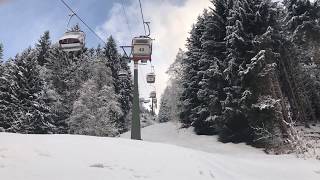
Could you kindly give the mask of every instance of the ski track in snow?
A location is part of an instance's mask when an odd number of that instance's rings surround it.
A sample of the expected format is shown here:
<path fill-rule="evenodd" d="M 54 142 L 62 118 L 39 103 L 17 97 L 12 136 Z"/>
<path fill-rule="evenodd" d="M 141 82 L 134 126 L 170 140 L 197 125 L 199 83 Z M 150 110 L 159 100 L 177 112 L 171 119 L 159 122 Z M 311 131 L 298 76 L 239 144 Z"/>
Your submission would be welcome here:
<path fill-rule="evenodd" d="M 145 141 L 135 141 L 127 139 L 130 133 L 126 133 L 120 138 L 108 138 L 70 135 L 24 135 L 4 133 L 0 133 L 0 178 L 4 180 L 104 180 L 148 179 L 153 180 L 211 180 L 215 179 L 220 180 L 289 180 L 320 180 L 320 161 L 310 159 L 306 160 L 296 158 L 292 155 L 273 156 L 264 154 L 262 150 L 251 147 L 244 144 L 222 144 L 213 136 L 196 136 L 191 129 L 178 129 L 178 125 L 171 123 L 164 124 L 158 124 L 142 129 L 142 136 Z"/>

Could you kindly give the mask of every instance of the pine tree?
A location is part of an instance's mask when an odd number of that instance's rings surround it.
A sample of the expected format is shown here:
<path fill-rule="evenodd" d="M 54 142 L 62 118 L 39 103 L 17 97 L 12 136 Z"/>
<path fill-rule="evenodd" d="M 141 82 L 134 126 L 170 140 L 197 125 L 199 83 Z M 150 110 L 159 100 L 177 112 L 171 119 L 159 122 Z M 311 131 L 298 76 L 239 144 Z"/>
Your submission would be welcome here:
<path fill-rule="evenodd" d="M 170 120 L 177 121 L 179 121 L 179 117 L 182 110 L 182 104 L 181 99 L 183 91 L 183 85 L 182 85 L 184 80 L 183 75 L 184 77 L 185 68 L 183 64 L 183 61 L 187 58 L 185 52 L 180 49 L 177 55 L 174 63 L 170 66 L 168 71 L 167 72 L 170 78 L 169 80 L 168 87 L 163 94 L 163 98 L 164 98 L 168 99 L 168 102 L 171 109 Z M 159 115 L 162 111 L 160 107 L 159 113 Z"/>
<path fill-rule="evenodd" d="M 119 134 L 119 130 L 117 127 L 117 123 L 118 119 L 122 116 L 122 111 L 119 103 L 118 102 L 118 97 L 115 93 L 113 85 L 113 80 L 111 74 L 111 70 L 105 66 L 103 62 L 98 60 L 94 62 L 94 74 L 92 78 L 87 81 L 79 91 L 80 95 L 79 99 L 74 103 L 73 107 L 73 111 L 68 121 L 70 128 L 70 133 L 77 134 L 100 136 L 115 136 Z"/>
<path fill-rule="evenodd" d="M 40 38 L 40 39 L 36 45 L 36 48 L 39 53 L 38 56 L 38 60 L 37 60 L 39 65 L 43 67 L 46 62 L 47 57 L 48 59 L 48 52 L 51 46 L 50 35 L 49 31 L 46 31 Z"/>
<path fill-rule="evenodd" d="M 168 92 L 168 88 L 169 88 L 168 86 L 164 92 L 164 96 L 161 97 L 160 109 L 159 111 L 158 118 L 157 118 L 160 123 L 168 122 L 168 121 L 172 120 L 171 118 L 171 114 L 172 114 L 170 106 L 167 98 L 165 97 L 168 97 L 166 93 Z"/>
<path fill-rule="evenodd" d="M 200 88 L 199 83 L 200 79 L 198 78 L 197 74 L 199 70 L 198 62 L 201 57 L 202 52 L 201 43 L 201 37 L 204 31 L 204 21 L 206 17 L 206 12 L 203 16 L 199 16 L 197 22 L 193 27 L 191 31 L 190 36 L 187 41 L 187 46 L 188 50 L 186 53 L 187 58 L 183 61 L 183 65 L 185 68 L 183 84 L 184 88 L 181 98 L 182 104 L 182 112 L 180 113 L 180 117 L 181 121 L 185 127 L 191 126 L 194 119 L 198 118 L 197 112 L 197 108 L 199 104 L 199 101 L 197 97 L 197 92 Z"/>
<path fill-rule="evenodd" d="M 122 110 L 123 112 L 123 116 L 119 118 L 118 128 L 120 129 L 120 133 L 127 131 L 129 127 L 128 122 L 132 119 L 128 119 L 128 115 L 130 111 L 132 106 L 133 94 L 132 95 L 133 89 L 132 78 L 130 69 L 126 61 L 126 59 L 125 57 L 121 57 L 120 60 L 120 68 L 121 70 L 126 72 L 127 76 L 120 79 L 119 80 L 118 87 L 119 85 L 119 100 L 118 100 L 121 105 Z"/>
<path fill-rule="evenodd" d="M 43 134 L 50 133 L 54 133 L 54 126 L 52 120 L 52 114 L 50 108 L 45 103 L 43 98 L 44 88 L 44 80 L 40 78 L 39 71 L 36 59 L 36 53 L 29 48 L 19 56 L 17 56 L 13 62 L 9 62 L 6 72 L 2 78 L 3 84 L 1 88 L 2 92 L 1 111 L 2 119 L 5 124 L 0 126 L 2 126 L 10 132 L 29 133 Z"/>
<path fill-rule="evenodd" d="M 0 42 L 0 62 L 2 65 L 3 61 L 3 46 Z"/>
<path fill-rule="evenodd" d="M 16 93 L 17 89 L 19 88 L 17 84 L 17 80 L 15 75 L 18 70 L 17 71 L 17 66 L 15 65 L 14 60 L 10 59 L 4 64 L 0 79 L 0 127 L 7 131 L 13 131 L 9 129 L 11 129 L 15 126 L 17 126 L 22 123 L 17 117 L 22 113 L 22 111 L 19 105 L 19 100 Z"/>
<path fill-rule="evenodd" d="M 104 57 L 105 57 L 107 67 L 109 67 L 110 68 L 112 72 L 112 76 L 114 79 L 114 86 L 117 93 L 119 93 L 118 79 L 118 74 L 120 67 L 120 56 L 119 56 L 116 43 L 113 37 L 111 36 L 110 36 L 107 41 L 107 43 L 104 47 L 102 52 Z"/>
<path fill-rule="evenodd" d="M 214 134 L 218 133 L 219 129 L 219 124 L 221 124 L 222 106 L 220 101 L 224 100 L 225 96 L 223 90 L 226 85 L 226 83 L 223 77 L 223 73 L 225 54 L 226 50 L 225 45 L 226 43 L 224 39 L 226 35 L 226 25 L 228 10 L 228 5 L 227 1 L 221 0 L 212 1 L 215 8 L 207 12 L 207 17 L 204 21 L 205 26 L 204 28 L 204 32 L 201 38 L 201 46 L 203 50 L 202 56 L 199 61 L 199 70 L 197 76 L 201 81 L 199 82 L 200 88 L 197 94 L 200 103 L 197 109 L 198 118 L 194 119 L 193 126 L 195 127 L 195 131 L 199 134 Z"/>
<path fill-rule="evenodd" d="M 229 15 L 227 23 L 226 41 L 227 53 L 227 65 L 223 73 L 228 83 L 227 87 L 224 88 L 224 91 L 227 96 L 223 103 L 223 116 L 224 126 L 223 135 L 221 135 L 221 139 L 228 141 L 250 141 L 252 138 L 250 119 L 249 120 L 251 104 L 255 102 L 255 98 L 250 97 L 253 93 L 255 96 L 258 92 L 253 89 L 253 85 L 243 77 L 244 76 L 240 73 L 252 63 L 251 61 L 261 49 L 256 48 L 254 37 L 258 37 L 267 31 L 267 28 L 276 24 L 275 13 L 272 2 L 263 0 L 257 1 L 239 1 L 237 0 L 233 2 Z"/>
<path fill-rule="evenodd" d="M 53 47 L 49 52 L 49 56 L 48 61 L 46 66 L 48 70 L 48 78 L 49 86 L 53 88 L 56 93 L 56 102 L 53 102 L 52 106 L 55 108 L 55 112 L 57 113 L 57 117 L 55 121 L 56 125 L 61 133 L 66 133 L 68 129 L 67 120 L 72 112 L 72 107 L 74 102 L 78 99 L 79 95 L 78 91 L 83 83 L 87 81 L 92 75 L 91 64 L 91 60 L 84 51 L 76 53 L 70 53 L 68 54 L 62 51 L 57 47 Z"/>
<path fill-rule="evenodd" d="M 128 121 L 127 116 L 131 108 L 132 96 L 132 86 L 131 75 L 130 70 L 127 64 L 125 57 L 121 57 L 119 53 L 118 52 L 117 45 L 113 37 L 111 36 L 107 39 L 107 43 L 104 47 L 102 51 L 102 56 L 106 62 L 106 66 L 110 68 L 112 73 L 113 80 L 115 92 L 119 95 L 119 97 L 118 101 L 121 105 L 123 112 L 123 116 L 118 119 L 117 125 L 119 129 L 123 129 L 120 131 L 126 131 L 128 127 L 127 122 Z M 127 77 L 123 78 L 120 79 L 118 75 L 120 70 L 125 71 L 128 73 Z"/>
<path fill-rule="evenodd" d="M 289 56 L 292 61 L 285 64 L 289 73 L 294 75 L 292 78 L 291 93 L 294 97 L 293 108 L 299 112 L 294 114 L 299 121 L 306 124 L 311 121 L 317 121 L 319 118 L 319 99 L 317 84 L 313 77 L 319 70 L 318 65 L 320 64 L 318 47 L 320 43 L 319 39 L 320 37 L 320 30 L 319 32 L 320 25 L 318 20 L 320 16 L 318 12 L 320 11 L 319 1 L 311 2 L 308 0 L 287 0 L 285 3 L 287 16 L 283 19 L 285 26 L 282 28 L 288 33 L 283 33 L 284 35 L 290 43 L 290 49 L 286 48 L 288 52 L 291 52 Z M 310 71 L 315 73 L 310 75 Z M 307 67 L 308 71 L 305 71 Z"/>

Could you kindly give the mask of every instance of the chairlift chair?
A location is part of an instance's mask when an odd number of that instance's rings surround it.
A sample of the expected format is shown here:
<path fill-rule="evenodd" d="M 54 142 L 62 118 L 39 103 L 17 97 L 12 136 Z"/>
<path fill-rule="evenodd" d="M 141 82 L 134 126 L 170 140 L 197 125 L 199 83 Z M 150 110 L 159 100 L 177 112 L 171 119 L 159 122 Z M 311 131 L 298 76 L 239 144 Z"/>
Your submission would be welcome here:
<path fill-rule="evenodd" d="M 145 99 L 144 102 L 145 104 L 150 103 L 150 99 Z"/>
<path fill-rule="evenodd" d="M 118 77 L 121 79 L 126 78 L 128 74 L 127 71 L 123 70 L 120 70 L 118 73 Z"/>
<path fill-rule="evenodd" d="M 151 62 L 152 48 L 152 39 L 149 37 L 143 36 L 139 36 L 141 37 L 137 37 L 133 38 L 132 43 L 132 51 L 133 59 L 134 61 L 138 61 L 140 60 L 143 62 L 147 62 L 149 59 Z"/>
<path fill-rule="evenodd" d="M 155 83 L 155 73 L 148 73 L 146 79 L 148 84 L 149 83 L 152 84 L 150 83 Z"/>
<path fill-rule="evenodd" d="M 157 98 L 153 98 L 154 103 L 157 103 Z"/>
<path fill-rule="evenodd" d="M 62 38 L 60 38 L 59 43 L 60 47 L 63 51 L 68 52 L 78 51 L 82 49 L 84 47 L 85 43 L 85 33 L 81 31 L 69 31 L 64 34 Z"/>
<path fill-rule="evenodd" d="M 148 61 L 149 60 L 143 59 L 141 61 L 142 66 L 143 65 L 147 65 Z"/>
<path fill-rule="evenodd" d="M 157 98 L 152 98 L 153 102 L 154 103 L 156 108 L 157 108 Z"/>
<path fill-rule="evenodd" d="M 150 98 L 156 98 L 156 91 L 151 91 L 150 96 Z"/>
<path fill-rule="evenodd" d="M 142 103 L 144 103 L 145 99 L 144 98 L 140 98 L 139 101 Z"/>

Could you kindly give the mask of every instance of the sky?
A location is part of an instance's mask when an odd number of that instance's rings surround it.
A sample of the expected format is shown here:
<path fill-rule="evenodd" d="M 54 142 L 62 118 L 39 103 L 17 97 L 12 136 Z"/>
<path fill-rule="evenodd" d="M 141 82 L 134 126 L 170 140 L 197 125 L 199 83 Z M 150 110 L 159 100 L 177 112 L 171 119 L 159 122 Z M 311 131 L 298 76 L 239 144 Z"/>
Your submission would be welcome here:
<path fill-rule="evenodd" d="M 185 44 L 193 23 L 202 12 L 211 5 L 210 0 L 141 0 L 144 12 L 145 20 L 151 22 L 151 37 L 154 38 L 152 63 L 139 68 L 139 81 L 140 97 L 147 98 L 150 91 L 156 90 L 159 98 L 165 88 L 168 78 L 166 72 L 170 65 L 174 60 L 179 48 L 185 49 Z M 0 0 L 0 41 L 4 46 L 4 58 L 7 59 L 14 56 L 28 47 L 35 44 L 44 31 L 49 30 L 53 44 L 57 41 L 67 28 L 69 10 L 58 0 Z M 130 45 L 132 37 L 138 36 L 144 34 L 138 0 L 65 0 L 88 25 L 98 34 L 104 39 L 111 35 L 116 39 L 118 45 Z M 71 20 L 71 24 L 75 24 L 79 23 L 86 34 L 86 46 L 91 47 L 96 47 L 101 41 L 78 20 L 75 18 Z M 151 64 L 154 66 L 157 77 L 155 86 L 150 86 L 146 83 L 145 76 L 151 69 Z"/>

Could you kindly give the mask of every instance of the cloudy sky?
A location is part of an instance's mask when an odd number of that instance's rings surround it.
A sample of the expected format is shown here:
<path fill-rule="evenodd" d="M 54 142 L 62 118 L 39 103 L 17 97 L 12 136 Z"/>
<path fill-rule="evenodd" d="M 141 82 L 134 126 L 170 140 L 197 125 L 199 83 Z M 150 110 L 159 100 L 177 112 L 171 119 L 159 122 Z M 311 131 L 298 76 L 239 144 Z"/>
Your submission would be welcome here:
<path fill-rule="evenodd" d="M 169 66 L 173 62 L 179 48 L 183 49 L 190 30 L 198 15 L 202 13 L 203 9 L 207 8 L 211 5 L 209 0 L 142 0 L 145 18 L 146 20 L 151 22 L 151 36 L 155 39 L 154 44 L 153 64 L 155 68 L 157 76 L 157 82 L 155 88 L 160 95 L 166 86 L 167 76 L 165 73 Z M 0 20 L 1 24 L 0 33 L 0 42 L 4 44 L 5 50 L 4 54 L 6 59 L 13 56 L 29 46 L 33 46 L 44 31 L 50 30 L 52 41 L 56 42 L 66 29 L 69 12 L 59 0 L 0 0 Z M 116 39 L 119 45 L 130 45 L 132 37 L 144 34 L 139 7 L 138 0 L 65 0 L 103 39 L 112 34 Z M 87 36 L 87 47 L 95 47 L 101 42 L 87 29 L 77 19 L 73 19 L 71 24 L 80 23 Z M 147 97 L 150 90 L 154 88 L 147 85 L 144 78 L 140 78 L 140 97 Z M 144 77 L 151 68 L 151 64 L 140 67 L 140 77 Z M 123 3 L 124 7 L 120 4 Z"/>

